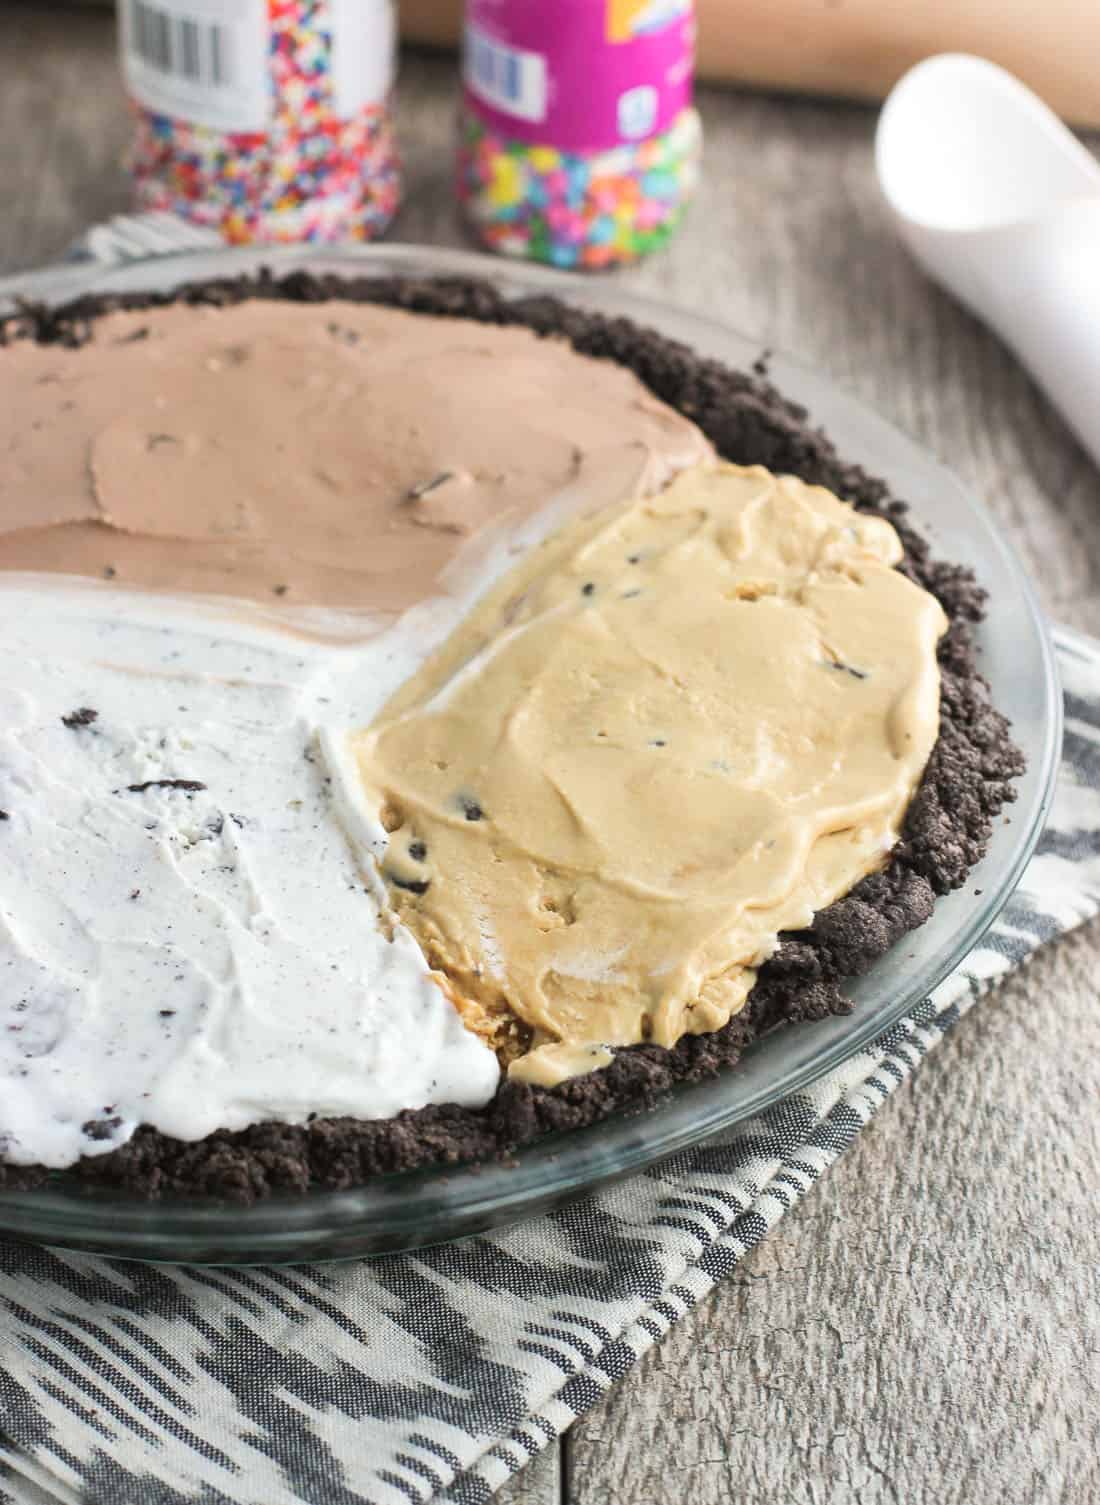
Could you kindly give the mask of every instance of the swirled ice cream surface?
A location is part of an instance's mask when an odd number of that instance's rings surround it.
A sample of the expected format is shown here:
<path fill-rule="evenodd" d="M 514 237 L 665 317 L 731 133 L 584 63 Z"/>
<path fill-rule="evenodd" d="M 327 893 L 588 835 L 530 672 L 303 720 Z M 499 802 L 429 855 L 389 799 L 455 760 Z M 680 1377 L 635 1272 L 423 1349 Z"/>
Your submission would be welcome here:
<path fill-rule="evenodd" d="M 500 1079 L 496 1055 L 464 1025 L 410 933 L 389 916 L 373 856 L 386 840 L 365 800 L 345 733 L 368 722 L 518 556 L 570 515 L 658 485 L 709 451 L 695 427 L 650 398 L 629 373 L 529 335 L 372 309 L 246 305 L 222 312 L 173 308 L 101 319 L 93 345 L 76 352 L 21 344 L 0 353 L 0 395 L 9 395 L 0 482 L 0 1160 L 63 1167 L 122 1145 L 143 1123 L 186 1141 L 268 1120 L 298 1123 L 333 1114 L 377 1119 L 429 1103 L 486 1103 Z M 355 411 L 374 414 L 355 442 Z"/>
<path fill-rule="evenodd" d="M 5 1157 L 60 1166 L 120 1144 L 143 1122 L 185 1140 L 271 1118 L 301 1123 L 311 1114 L 380 1118 L 431 1102 L 481 1103 L 493 1094 L 499 1072 L 493 1053 L 466 1031 L 405 930 L 384 931 L 369 872 L 347 837 L 339 765 L 326 759 L 323 731 L 342 691 L 366 707 L 384 678 L 361 653 L 342 654 L 238 624 L 227 634 L 216 614 L 168 613 L 160 602 L 87 591 L 0 589 L 0 624 L 7 660 L 0 697 L 0 806 L 5 812 L 0 850 L 0 1131 Z"/>

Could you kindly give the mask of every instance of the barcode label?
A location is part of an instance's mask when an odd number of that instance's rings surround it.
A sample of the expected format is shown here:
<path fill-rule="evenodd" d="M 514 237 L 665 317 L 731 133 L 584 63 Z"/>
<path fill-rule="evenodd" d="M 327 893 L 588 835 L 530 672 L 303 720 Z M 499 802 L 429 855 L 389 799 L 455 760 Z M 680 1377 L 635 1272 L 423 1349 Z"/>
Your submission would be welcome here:
<path fill-rule="evenodd" d="M 534 123 L 545 121 L 547 110 L 547 63 L 542 54 L 508 46 L 492 38 L 477 26 L 468 23 L 465 30 L 464 70 L 467 87 L 486 104 L 506 114 Z"/>
<path fill-rule="evenodd" d="M 122 0 L 120 33 L 125 76 L 131 94 L 150 110 L 225 131 L 263 131 L 270 115 L 269 32 L 267 0 Z"/>
<path fill-rule="evenodd" d="M 220 88 L 231 86 L 233 81 L 233 32 L 231 28 L 173 14 L 159 9 L 143 0 L 131 0 L 134 19 L 134 49 L 143 62 L 166 74 L 179 74 L 190 82 Z"/>

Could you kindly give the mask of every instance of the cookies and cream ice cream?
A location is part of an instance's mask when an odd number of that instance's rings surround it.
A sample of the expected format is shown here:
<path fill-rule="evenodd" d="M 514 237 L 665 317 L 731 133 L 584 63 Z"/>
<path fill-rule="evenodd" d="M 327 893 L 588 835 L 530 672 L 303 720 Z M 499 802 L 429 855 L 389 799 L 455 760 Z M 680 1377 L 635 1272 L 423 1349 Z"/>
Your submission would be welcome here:
<path fill-rule="evenodd" d="M 300 305 L 251 300 L 221 310 L 178 305 L 102 316 L 82 349 L 17 340 L 0 352 L 0 706 L 0 1159 L 59 1166 L 115 1148 L 145 1122 L 183 1140 L 263 1121 L 385 1117 L 434 1102 L 486 1103 L 505 1067 L 545 1083 L 605 1063 L 613 1045 L 713 1028 L 740 1006 L 773 939 L 884 860 L 935 734 L 937 605 L 893 568 L 899 546 L 888 524 L 854 515 L 832 496 L 757 472 L 718 471 L 704 436 L 623 369 L 528 332 L 341 302 Z"/>

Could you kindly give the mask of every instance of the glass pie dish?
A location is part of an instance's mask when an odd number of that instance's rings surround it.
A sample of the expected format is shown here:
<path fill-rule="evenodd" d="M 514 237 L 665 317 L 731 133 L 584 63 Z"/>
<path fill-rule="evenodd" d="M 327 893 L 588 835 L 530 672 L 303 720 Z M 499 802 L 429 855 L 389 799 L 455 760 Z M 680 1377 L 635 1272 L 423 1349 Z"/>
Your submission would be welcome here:
<path fill-rule="evenodd" d="M 220 1263 L 268 1263 L 377 1255 L 465 1236 L 530 1217 L 730 1129 L 835 1069 L 928 994 L 982 937 L 1012 892 L 1041 831 L 1052 790 L 1060 741 L 1060 700 L 1052 652 L 1040 611 L 1022 568 L 990 518 L 949 472 L 861 404 L 838 392 L 830 381 L 779 356 L 769 361 L 769 377 L 784 395 L 805 405 L 847 458 L 888 479 L 894 493 L 910 501 L 913 521 L 941 558 L 971 566 L 989 593 L 988 615 L 979 632 L 981 666 L 1028 762 L 1010 822 L 997 822 L 988 852 L 964 889 L 939 900 L 930 920 L 896 946 L 848 989 L 857 1006 L 850 1015 L 786 1028 L 755 1043 L 737 1066 L 709 1082 L 677 1088 L 653 1108 L 540 1139 L 506 1161 L 382 1175 L 355 1189 L 275 1197 L 245 1207 L 194 1198 L 147 1202 L 58 1178 L 33 1192 L 0 1192 L 0 1236 L 138 1259 Z M 243 274 L 267 265 L 278 275 L 301 267 L 318 273 L 482 277 L 508 297 L 543 292 L 604 315 L 629 317 L 730 366 L 746 368 L 761 354 L 758 344 L 714 322 L 636 296 L 604 281 L 588 282 L 466 254 L 415 248 L 384 248 L 241 250 L 159 257 L 111 269 L 65 268 L 0 284 L 0 302 L 17 297 L 57 303 L 83 293 L 170 290 L 183 283 Z"/>

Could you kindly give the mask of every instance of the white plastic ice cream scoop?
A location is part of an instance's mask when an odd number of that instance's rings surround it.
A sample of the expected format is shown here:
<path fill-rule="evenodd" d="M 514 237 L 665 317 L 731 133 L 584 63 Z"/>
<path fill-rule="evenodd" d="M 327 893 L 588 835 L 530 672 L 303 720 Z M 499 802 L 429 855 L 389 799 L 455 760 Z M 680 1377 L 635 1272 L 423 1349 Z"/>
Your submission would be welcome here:
<path fill-rule="evenodd" d="M 978 316 L 989 323 L 1022 360 L 1100 465 L 1100 164 L 1031 91 L 1000 67 L 977 57 L 949 53 L 920 62 L 894 87 L 881 112 L 876 139 L 876 161 L 880 184 L 904 241 L 925 270 Z"/>

